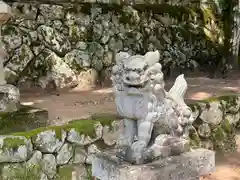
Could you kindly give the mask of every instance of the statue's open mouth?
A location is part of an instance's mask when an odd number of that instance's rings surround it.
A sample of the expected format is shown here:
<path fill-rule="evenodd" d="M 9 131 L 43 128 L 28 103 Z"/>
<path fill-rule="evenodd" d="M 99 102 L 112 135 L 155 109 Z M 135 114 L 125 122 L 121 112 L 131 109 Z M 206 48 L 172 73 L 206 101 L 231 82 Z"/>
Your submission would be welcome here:
<path fill-rule="evenodd" d="M 138 88 L 142 88 L 146 86 L 147 84 L 148 86 L 149 81 L 147 79 L 142 81 L 130 81 L 125 78 L 124 77 L 124 81 L 123 81 L 125 85 L 125 86 L 129 87 Z"/>

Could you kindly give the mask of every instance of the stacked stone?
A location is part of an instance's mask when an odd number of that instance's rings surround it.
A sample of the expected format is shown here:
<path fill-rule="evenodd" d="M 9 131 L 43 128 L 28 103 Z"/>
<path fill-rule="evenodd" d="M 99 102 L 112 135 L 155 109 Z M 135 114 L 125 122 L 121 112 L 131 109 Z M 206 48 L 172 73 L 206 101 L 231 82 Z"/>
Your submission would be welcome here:
<path fill-rule="evenodd" d="M 194 147 L 198 147 L 200 146 L 209 149 L 221 150 L 226 151 L 232 151 L 236 150 L 235 131 L 239 123 L 240 117 L 240 112 L 239 114 L 240 106 L 240 98 L 236 95 L 232 95 L 230 96 L 225 96 L 217 98 L 211 98 L 207 100 L 194 103 L 194 104 L 190 105 L 194 113 L 194 114 L 197 119 L 194 124 L 194 128 L 191 133 L 192 145 Z"/>
<path fill-rule="evenodd" d="M 85 83 L 90 84 L 94 84 L 98 80 L 105 82 L 109 79 L 111 67 L 114 63 L 114 53 L 121 51 L 127 51 L 133 54 L 144 53 L 148 51 L 157 49 L 162 52 L 161 62 L 163 66 L 173 66 L 193 68 L 197 66 L 197 64 L 193 57 L 197 56 L 206 57 L 215 51 L 208 46 L 206 41 L 201 38 L 197 38 L 200 31 L 195 32 L 196 36 L 196 40 L 189 42 L 184 37 L 178 27 L 191 23 L 196 25 L 202 23 L 197 16 L 193 18 L 190 14 L 178 14 L 177 10 L 175 16 L 162 13 L 158 14 L 153 11 L 143 11 L 132 8 L 135 6 L 112 6 L 105 4 L 81 4 L 77 5 L 71 4 L 65 5 L 35 4 L 13 3 L 12 7 L 14 18 L 2 27 L 2 42 L 8 54 L 4 61 L 5 66 L 6 78 L 9 83 L 25 82 L 27 78 L 32 82 L 39 84 L 44 88 L 51 82 L 54 82 L 57 87 L 73 86 L 77 83 L 81 84 Z M 182 17 L 178 19 L 174 17 Z"/>
<path fill-rule="evenodd" d="M 108 152 L 114 148 L 117 139 L 119 135 L 121 121 L 117 120 L 113 120 L 110 124 L 97 121 L 87 120 L 91 122 L 88 126 L 83 127 L 91 129 L 93 124 L 94 132 L 83 133 L 84 129 L 78 128 L 87 121 L 80 120 L 78 124 L 59 127 L 52 127 L 41 129 L 37 129 L 29 132 L 17 133 L 14 135 L 4 135 L 0 136 L 0 165 L 2 169 L 2 178 L 5 178 L 17 180 L 29 171 L 35 173 L 28 176 L 41 176 L 42 180 L 48 180 L 56 178 L 60 176 L 79 176 L 82 172 L 82 180 L 87 179 L 87 168 L 91 163 L 93 155 L 100 151 Z M 191 143 L 193 148 L 197 148 L 202 147 L 207 149 L 222 150 L 234 150 L 236 146 L 235 139 L 235 128 L 239 123 L 240 100 L 238 96 L 224 96 L 194 103 L 189 105 L 192 109 L 197 119 L 194 124 L 194 129 L 190 132 Z"/>
<path fill-rule="evenodd" d="M 87 166 L 91 164 L 93 154 L 101 150 L 105 151 L 103 147 L 112 147 L 117 141 L 119 121 L 113 121 L 109 126 L 98 123 L 94 123 L 95 132 L 94 136 L 83 134 L 79 132 L 73 127 L 66 131 L 64 128 L 57 130 L 52 129 L 39 131 L 37 134 L 31 135 L 34 131 L 25 134 L 25 136 L 13 135 L 0 136 L 0 149 L 1 179 L 12 180 L 23 180 L 20 178 L 27 179 L 28 176 L 34 179 L 45 180 L 67 178 L 71 179 L 75 177 L 79 178 L 82 180 L 88 180 L 88 170 Z"/>

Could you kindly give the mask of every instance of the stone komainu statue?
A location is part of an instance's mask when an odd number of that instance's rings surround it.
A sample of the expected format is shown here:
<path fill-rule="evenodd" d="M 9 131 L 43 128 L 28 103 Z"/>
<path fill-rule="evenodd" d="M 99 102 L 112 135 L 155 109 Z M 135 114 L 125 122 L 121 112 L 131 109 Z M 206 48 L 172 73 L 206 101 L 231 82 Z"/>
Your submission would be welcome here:
<path fill-rule="evenodd" d="M 178 76 L 172 88 L 167 92 L 164 88 L 164 77 L 161 64 L 159 63 L 160 55 L 158 51 L 146 53 L 144 56 L 140 55 L 136 55 L 132 56 L 125 52 L 121 52 L 116 55 L 116 64 L 112 70 L 112 80 L 114 88 L 115 100 L 118 113 L 124 117 L 124 125 L 121 130 L 121 134 L 118 141 L 118 156 L 129 162 L 137 164 L 142 164 L 159 157 L 165 157 L 173 155 L 177 155 L 181 153 L 189 150 L 189 142 L 188 131 L 195 119 L 193 118 L 191 109 L 184 103 L 184 96 L 187 89 L 187 83 L 182 74 Z"/>

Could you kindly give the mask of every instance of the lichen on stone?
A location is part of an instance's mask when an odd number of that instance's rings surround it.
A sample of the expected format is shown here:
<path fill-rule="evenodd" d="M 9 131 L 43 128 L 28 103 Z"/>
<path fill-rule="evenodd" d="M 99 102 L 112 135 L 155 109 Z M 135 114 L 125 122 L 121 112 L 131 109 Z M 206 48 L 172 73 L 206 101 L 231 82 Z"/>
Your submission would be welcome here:
<path fill-rule="evenodd" d="M 95 137 L 96 136 L 95 127 L 96 124 L 99 123 L 104 126 L 108 126 L 111 127 L 111 123 L 115 120 L 117 120 L 120 118 L 116 115 L 100 114 L 96 115 L 98 114 L 94 115 L 89 119 L 75 120 L 73 120 L 67 124 L 60 126 L 55 126 L 43 127 L 39 128 L 26 132 L 17 132 L 12 134 L 14 135 L 27 137 L 25 138 L 36 138 L 37 135 L 42 132 L 46 131 L 51 130 L 55 132 L 57 138 L 61 138 L 62 132 L 62 131 L 66 131 L 67 132 L 72 129 L 75 129 L 79 134 L 83 134 L 91 137 Z"/>
<path fill-rule="evenodd" d="M 20 105 L 18 111 L 12 112 L 11 113 L 7 112 L 0 112 L 0 135 L 12 133 L 14 132 L 25 131 L 32 129 L 34 129 L 40 126 L 45 126 L 46 124 L 47 118 L 47 111 L 31 107 L 32 106 L 28 106 Z M 42 115 L 44 115 L 40 117 L 43 118 L 45 117 L 46 119 L 40 119 L 39 120 L 40 116 L 36 116 L 37 113 Z"/>
<path fill-rule="evenodd" d="M 7 137 L 6 139 L 5 137 L 2 147 L 3 150 L 12 149 L 17 149 L 21 146 L 25 145 L 26 144 L 24 140 L 24 139 L 17 137 Z"/>

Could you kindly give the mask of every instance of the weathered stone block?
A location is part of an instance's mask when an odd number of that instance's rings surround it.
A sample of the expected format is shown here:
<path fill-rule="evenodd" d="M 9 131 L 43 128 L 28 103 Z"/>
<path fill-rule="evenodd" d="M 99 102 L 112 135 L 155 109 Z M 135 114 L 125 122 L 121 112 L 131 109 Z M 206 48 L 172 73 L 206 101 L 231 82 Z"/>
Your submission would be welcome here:
<path fill-rule="evenodd" d="M 191 152 L 185 153 L 179 156 L 173 156 L 168 158 L 157 160 L 151 163 L 142 165 L 132 165 L 110 154 L 98 154 L 94 156 L 92 163 L 92 172 L 93 176 L 102 180 L 124 180 L 128 179 L 135 180 L 181 180 L 196 179 L 202 175 L 205 175 L 215 170 L 215 154 L 213 151 L 205 149 L 197 149 Z"/>
<path fill-rule="evenodd" d="M 26 131 L 41 127 L 45 127 L 47 125 L 48 117 L 48 113 L 46 110 L 35 108 L 34 107 L 21 105 L 18 111 L 12 112 L 0 112 L 0 134 L 4 134 L 16 132 Z"/>
<path fill-rule="evenodd" d="M 33 150 L 33 146 L 30 140 L 24 137 L 20 136 L 15 136 L 7 135 L 5 136 L 0 136 L 0 163 L 19 162 L 23 162 L 29 159 L 31 155 Z"/>

